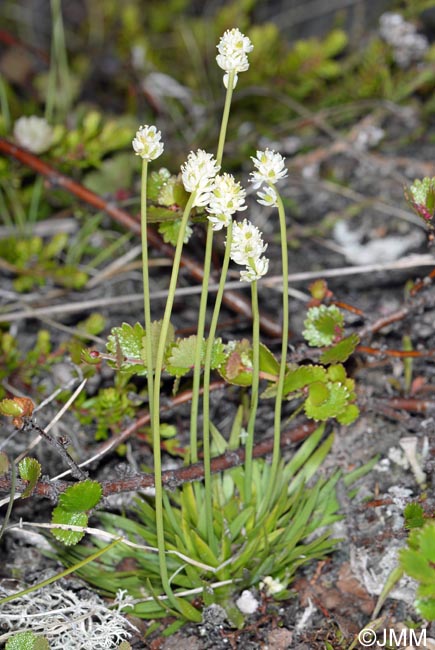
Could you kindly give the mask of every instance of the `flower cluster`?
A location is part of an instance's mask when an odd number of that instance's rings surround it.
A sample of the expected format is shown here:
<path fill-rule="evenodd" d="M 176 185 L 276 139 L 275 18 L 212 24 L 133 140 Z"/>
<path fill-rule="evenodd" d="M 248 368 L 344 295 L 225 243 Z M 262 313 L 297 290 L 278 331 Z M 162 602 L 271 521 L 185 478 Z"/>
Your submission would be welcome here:
<path fill-rule="evenodd" d="M 212 225 L 214 232 L 230 225 L 232 216 L 237 211 L 242 211 L 247 209 L 245 202 L 246 191 L 241 186 L 239 182 L 236 182 L 232 175 L 225 173 L 226 174 L 216 176 L 214 180 L 214 185 L 207 210 L 209 214 L 208 218 Z"/>
<path fill-rule="evenodd" d="M 247 54 L 252 51 L 253 46 L 249 38 L 243 35 L 237 27 L 230 30 L 227 30 L 221 38 L 217 47 L 219 53 L 216 58 L 217 63 L 225 72 L 223 80 L 225 87 L 228 88 L 229 73 L 235 73 L 233 84 L 233 90 L 237 83 L 238 77 L 237 73 L 248 70 L 249 64 Z"/>
<path fill-rule="evenodd" d="M 234 223 L 232 234 L 231 249 L 231 259 L 236 263 L 240 265 L 245 265 L 246 269 L 241 272 L 239 279 L 250 282 L 257 280 L 267 273 L 269 261 L 266 257 L 261 255 L 266 249 L 268 245 L 263 243 L 262 235 L 258 228 L 246 219 L 239 223 Z"/>
<path fill-rule="evenodd" d="M 161 132 L 157 130 L 155 126 L 150 126 L 146 125 L 140 127 L 136 134 L 136 135 L 132 142 L 132 145 L 136 155 L 140 156 L 143 160 L 150 161 L 156 159 L 162 154 L 164 147 L 163 143 L 160 142 L 161 136 Z"/>
<path fill-rule="evenodd" d="M 196 152 L 190 152 L 186 162 L 181 166 L 182 180 L 185 190 L 191 193 L 195 192 L 195 197 L 193 207 L 198 206 L 206 206 L 210 201 L 214 187 L 216 174 L 219 172 L 220 167 L 215 160 L 212 154 L 207 153 L 200 149 Z"/>
<path fill-rule="evenodd" d="M 51 147 L 53 140 L 53 129 L 44 118 L 33 116 L 28 117 L 22 117 L 17 120 L 14 125 L 14 136 L 17 142 L 31 152 L 37 154 L 43 153 Z"/>
<path fill-rule="evenodd" d="M 253 186 L 255 190 L 265 183 L 274 185 L 280 180 L 286 177 L 288 172 L 285 166 L 285 159 L 278 153 L 272 150 L 267 149 L 264 151 L 257 151 L 257 157 L 250 157 L 253 161 L 256 171 L 251 173 Z"/>

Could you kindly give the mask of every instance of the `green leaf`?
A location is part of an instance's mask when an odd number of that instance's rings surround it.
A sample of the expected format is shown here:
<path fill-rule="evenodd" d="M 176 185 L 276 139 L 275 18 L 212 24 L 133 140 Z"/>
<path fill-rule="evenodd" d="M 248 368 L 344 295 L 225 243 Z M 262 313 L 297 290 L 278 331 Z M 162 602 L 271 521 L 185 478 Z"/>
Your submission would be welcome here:
<path fill-rule="evenodd" d="M 64 510 L 70 512 L 85 512 L 90 510 L 96 506 L 100 500 L 102 495 L 102 488 L 100 483 L 88 479 L 70 487 L 63 493 L 59 496 L 59 506 Z"/>
<path fill-rule="evenodd" d="M 195 353 L 198 339 L 196 335 L 191 336 L 183 339 L 179 339 L 171 346 L 165 366 L 165 370 L 171 374 L 180 377 L 187 373 L 194 366 Z M 201 361 L 203 360 L 204 352 L 204 340 L 201 343 Z"/>
<path fill-rule="evenodd" d="M 9 416 L 18 417 L 22 415 L 23 411 L 23 407 L 17 402 L 13 399 L 5 398 L 0 401 L 0 414 L 5 416 Z"/>
<path fill-rule="evenodd" d="M 421 528 L 425 522 L 424 511 L 421 505 L 417 503 L 408 503 L 405 507 L 404 511 L 405 525 L 407 529 L 416 528 Z"/>
<path fill-rule="evenodd" d="M 202 622 L 202 616 L 201 612 L 190 604 L 187 600 L 180 598 L 176 598 L 176 606 L 179 612 L 188 620 L 198 623 Z"/>
<path fill-rule="evenodd" d="M 435 571 L 428 563 L 427 559 L 422 556 L 419 550 L 414 550 L 407 548 L 409 549 L 403 549 L 399 554 L 400 563 L 405 572 L 418 581 L 425 583 L 435 581 Z"/>
<path fill-rule="evenodd" d="M 360 412 L 358 406 L 351 404 L 346 407 L 344 411 L 336 416 L 338 422 L 343 425 L 348 425 L 354 422 L 359 416 Z"/>
<path fill-rule="evenodd" d="M 279 371 L 280 365 L 278 361 L 272 353 L 264 344 L 260 343 L 259 350 L 260 363 L 259 364 L 261 372 L 266 373 L 273 375 L 278 375 Z"/>
<path fill-rule="evenodd" d="M 326 385 L 329 392 L 328 398 L 321 404 L 316 404 L 309 393 L 305 402 L 304 407 L 306 415 L 311 419 L 324 421 L 337 416 L 345 410 L 348 404 L 350 397 L 349 391 L 343 384 L 328 382 Z"/>
<path fill-rule="evenodd" d="M 31 495 L 36 484 L 41 474 L 41 465 L 36 459 L 27 457 L 20 461 L 18 466 L 20 477 L 24 480 L 29 482 L 29 484 L 26 488 L 22 494 L 22 498 L 26 498 Z"/>
<path fill-rule="evenodd" d="M 164 241 L 172 245 L 172 246 L 176 246 L 180 230 L 181 220 L 179 217 L 177 220 L 169 221 L 166 220 L 159 224 L 158 231 L 162 236 Z M 191 237 L 193 231 L 191 226 L 187 225 L 184 236 L 183 241 L 186 245 Z"/>
<path fill-rule="evenodd" d="M 320 358 L 321 363 L 327 364 L 332 363 L 342 362 L 346 361 L 353 352 L 359 343 L 359 336 L 354 333 L 342 340 L 331 348 L 323 352 Z"/>
<path fill-rule="evenodd" d="M 307 318 L 304 322 L 305 329 L 302 334 L 310 346 L 328 346 L 340 340 L 343 332 L 344 317 L 341 311 L 334 305 L 327 306 L 322 305 L 318 307 L 313 307 L 308 310 Z"/>
<path fill-rule="evenodd" d="M 57 524 L 73 525 L 75 526 L 86 527 L 88 522 L 88 517 L 86 513 L 82 512 L 73 512 L 65 510 L 60 506 L 56 506 L 52 514 L 52 523 Z M 84 532 L 59 529 L 53 528 L 51 531 L 53 535 L 57 540 L 62 542 L 66 546 L 76 545 L 84 536 Z"/>
<path fill-rule="evenodd" d="M 422 528 L 421 534 L 419 539 L 420 543 L 420 550 L 422 555 L 432 566 L 435 562 L 435 522 L 431 522 Z"/>
<path fill-rule="evenodd" d="M 315 382 L 327 382 L 327 373 L 326 369 L 320 366 L 312 365 L 305 365 L 290 371 L 285 377 L 284 384 L 283 394 L 286 395 L 301 389 Z"/>
<path fill-rule="evenodd" d="M 143 344 L 143 340 L 145 336 L 145 329 L 137 322 L 133 327 L 127 323 L 123 323 L 121 327 L 116 327 L 112 328 L 111 333 L 108 338 L 106 346 L 108 352 L 116 355 L 119 368 L 130 367 L 133 362 L 143 363 L 142 352 Z"/>
<path fill-rule="evenodd" d="M 309 386 L 309 390 L 308 394 L 310 399 L 313 406 L 319 406 L 325 403 L 328 399 L 330 395 L 330 391 L 324 383 L 318 382 L 314 382 Z"/>
<path fill-rule="evenodd" d="M 249 386 L 252 382 L 252 350 L 250 342 L 246 338 L 239 341 L 230 341 L 226 346 L 227 359 L 218 369 L 222 377 L 229 383 L 242 386 Z"/>
<path fill-rule="evenodd" d="M 435 620 L 435 598 L 430 599 L 426 599 L 424 600 L 420 599 L 416 599 L 415 604 L 414 602 L 415 607 L 418 612 L 424 619 L 429 620 Z"/>

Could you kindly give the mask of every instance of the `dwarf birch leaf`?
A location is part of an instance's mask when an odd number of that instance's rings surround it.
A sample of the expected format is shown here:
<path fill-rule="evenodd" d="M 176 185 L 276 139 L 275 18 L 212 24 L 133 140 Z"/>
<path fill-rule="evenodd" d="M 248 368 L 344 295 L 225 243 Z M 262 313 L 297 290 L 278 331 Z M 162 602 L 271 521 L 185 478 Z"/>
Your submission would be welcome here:
<path fill-rule="evenodd" d="M 305 366 L 301 366 L 289 372 L 285 377 L 284 384 L 283 394 L 286 395 L 289 393 L 299 390 L 315 382 L 327 382 L 327 373 L 326 369 L 320 366 L 312 365 L 307 365 Z"/>
<path fill-rule="evenodd" d="M 22 498 L 26 498 L 30 496 L 41 474 L 41 465 L 36 459 L 27 457 L 20 461 L 18 467 L 20 476 L 23 480 L 28 481 L 28 485 L 22 494 Z"/>
<path fill-rule="evenodd" d="M 425 520 L 424 515 L 424 511 L 421 505 L 416 503 L 409 503 L 405 506 L 404 513 L 405 523 L 405 527 L 409 529 L 414 528 L 419 528 L 423 526 Z"/>
<path fill-rule="evenodd" d="M 75 526 L 86 527 L 88 522 L 88 517 L 85 512 L 69 511 L 65 510 L 61 506 L 57 506 L 53 511 L 52 516 L 52 523 L 56 524 L 73 525 Z M 83 537 L 85 532 L 60 529 L 53 528 L 51 531 L 54 536 L 57 539 L 67 546 L 76 545 Z"/>
<path fill-rule="evenodd" d="M 329 392 L 328 398 L 322 404 L 316 404 L 316 400 L 309 394 L 305 402 L 304 407 L 307 417 L 317 420 L 324 421 L 332 417 L 336 417 L 345 410 L 349 401 L 349 391 L 343 384 L 328 382 L 326 386 Z"/>
<path fill-rule="evenodd" d="M 100 500 L 102 495 L 102 490 L 101 486 L 98 482 L 90 480 L 85 480 L 70 487 L 63 493 L 59 496 L 59 506 L 64 510 L 70 512 L 84 512 L 89 510 L 96 506 Z"/>
<path fill-rule="evenodd" d="M 359 338 L 357 334 L 354 333 L 342 340 L 331 348 L 323 352 L 320 358 L 321 363 L 327 364 L 332 363 L 345 362 L 354 351 L 359 342 Z"/>
<path fill-rule="evenodd" d="M 23 408 L 18 402 L 13 399 L 6 398 L 0 401 L 0 414 L 6 416 L 10 416 L 17 417 L 21 416 L 23 412 Z"/>
<path fill-rule="evenodd" d="M 349 404 L 344 411 L 340 414 L 336 416 L 338 422 L 343 425 L 348 425 L 354 422 L 359 416 L 360 412 L 358 406 L 354 404 Z"/>

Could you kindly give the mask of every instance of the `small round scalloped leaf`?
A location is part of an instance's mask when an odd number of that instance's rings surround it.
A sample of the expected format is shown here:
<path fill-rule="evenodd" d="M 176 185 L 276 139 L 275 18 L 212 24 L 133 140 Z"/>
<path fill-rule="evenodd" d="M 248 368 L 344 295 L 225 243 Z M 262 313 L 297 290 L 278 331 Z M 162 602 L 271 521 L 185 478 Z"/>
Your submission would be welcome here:
<path fill-rule="evenodd" d="M 329 367 L 327 371 L 327 376 L 329 381 L 336 382 L 346 382 L 347 378 L 346 370 L 342 364 L 334 364 Z"/>
<path fill-rule="evenodd" d="M 49 644 L 47 639 L 30 631 L 22 631 L 24 632 L 19 632 L 12 637 L 8 639 L 4 650 L 49 650 Z"/>
<path fill-rule="evenodd" d="M 325 383 L 317 382 L 313 382 L 309 387 L 308 391 L 309 397 L 313 406 L 319 406 L 323 404 L 329 399 L 330 393 L 328 388 Z"/>
<path fill-rule="evenodd" d="M 334 305 L 327 306 L 322 305 L 318 307 L 313 307 L 308 310 L 307 317 L 304 323 L 305 328 L 303 332 L 303 335 L 309 345 L 315 347 L 328 346 L 339 341 L 343 333 L 344 317 L 341 311 Z"/>
<path fill-rule="evenodd" d="M 349 398 L 349 392 L 346 387 L 338 383 L 327 382 L 327 387 L 329 390 L 329 398 L 319 405 L 315 404 L 309 394 L 305 401 L 304 408 L 307 417 L 318 421 L 324 421 L 337 416 L 345 410 L 348 404 Z"/>
<path fill-rule="evenodd" d="M 84 512 L 73 512 L 65 510 L 61 506 L 57 506 L 53 511 L 52 516 L 52 523 L 55 524 L 74 525 L 75 526 L 86 527 L 88 523 L 88 515 Z M 51 531 L 55 538 L 67 546 L 76 545 L 84 536 L 84 532 L 80 531 L 75 531 L 57 528 L 53 528 Z"/>
<path fill-rule="evenodd" d="M 322 353 L 320 359 L 321 363 L 327 364 L 331 363 L 344 362 L 352 355 L 359 342 L 359 336 L 355 333 L 343 339 L 332 347 Z"/>
<path fill-rule="evenodd" d="M 299 390 L 315 382 L 319 382 L 326 383 L 328 377 L 326 369 L 321 366 L 313 365 L 304 365 L 290 371 L 286 376 L 284 382 L 283 395 Z"/>
<path fill-rule="evenodd" d="M 85 512 L 90 510 L 96 506 L 100 500 L 102 495 L 102 488 L 99 482 L 88 479 L 70 487 L 63 493 L 59 496 L 59 506 L 64 510 L 70 512 Z"/>
<path fill-rule="evenodd" d="M 343 425 L 348 425 L 354 422 L 359 416 L 360 412 L 358 406 L 354 404 L 349 404 L 343 412 L 336 416 L 338 422 Z"/>

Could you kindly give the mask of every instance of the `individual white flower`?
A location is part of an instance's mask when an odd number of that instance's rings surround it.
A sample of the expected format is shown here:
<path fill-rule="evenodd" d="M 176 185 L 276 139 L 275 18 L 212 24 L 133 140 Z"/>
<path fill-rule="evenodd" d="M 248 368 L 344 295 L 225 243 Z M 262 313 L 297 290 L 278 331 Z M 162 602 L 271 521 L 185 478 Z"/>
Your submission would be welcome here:
<path fill-rule="evenodd" d="M 287 170 L 285 167 L 285 159 L 278 153 L 272 150 L 267 149 L 264 151 L 257 151 L 257 157 L 251 157 L 257 170 L 250 174 L 252 177 L 251 182 L 253 183 L 254 190 L 260 187 L 262 183 L 275 184 L 283 178 L 287 176 Z"/>
<path fill-rule="evenodd" d="M 233 90 L 238 82 L 238 77 L 237 73 L 248 70 L 249 64 L 247 54 L 252 51 L 253 46 L 249 38 L 242 34 L 238 28 L 234 28 L 230 30 L 227 30 L 221 38 L 217 47 L 219 53 L 216 58 L 217 63 L 225 72 L 223 80 L 225 87 L 228 88 L 229 72 L 235 72 L 233 86 Z"/>
<path fill-rule="evenodd" d="M 240 272 L 240 280 L 243 281 L 251 282 L 255 281 L 259 279 L 267 273 L 269 266 L 269 259 L 264 256 L 260 258 L 253 258 L 249 260 L 249 263 L 246 267 L 246 269 Z"/>
<path fill-rule="evenodd" d="M 258 228 L 245 219 L 241 223 L 237 222 L 233 226 L 231 246 L 231 258 L 235 263 L 248 266 L 250 259 L 258 259 L 267 248 L 267 244 L 263 243 L 262 235 Z"/>
<path fill-rule="evenodd" d="M 150 161 L 156 159 L 162 154 L 164 147 L 163 143 L 160 142 L 161 136 L 161 132 L 156 130 L 156 126 L 152 125 L 152 126 L 145 125 L 140 127 L 136 134 L 136 135 L 132 142 L 132 145 L 136 155 L 140 156 L 143 160 Z"/>
<path fill-rule="evenodd" d="M 213 230 L 218 231 L 230 224 L 232 215 L 237 211 L 242 211 L 248 208 L 245 203 L 246 192 L 241 186 L 239 182 L 236 182 L 232 175 L 225 173 L 225 174 L 216 176 L 214 180 L 214 186 L 207 211 L 209 213 L 208 220 L 212 223 Z"/>
<path fill-rule="evenodd" d="M 272 186 L 268 186 L 264 188 L 264 191 L 257 191 L 257 201 L 258 203 L 267 207 L 277 207 L 277 194 L 275 190 Z"/>
<path fill-rule="evenodd" d="M 250 590 L 244 590 L 239 598 L 237 599 L 236 604 L 239 610 L 244 614 L 249 615 L 255 613 L 259 606 L 259 603 L 253 595 Z"/>
<path fill-rule="evenodd" d="M 265 589 L 268 596 L 273 595 L 285 589 L 285 585 L 276 580 L 270 576 L 266 576 L 263 580 L 259 585 L 259 589 Z"/>
<path fill-rule="evenodd" d="M 53 129 L 44 118 L 36 116 L 24 117 L 24 116 L 15 121 L 14 128 L 14 136 L 19 145 L 24 147 L 33 153 L 38 154 L 42 153 L 48 150 L 52 144 L 53 140 Z"/>
<path fill-rule="evenodd" d="M 182 180 L 185 190 L 191 193 L 195 192 L 196 194 L 193 206 L 205 206 L 209 203 L 214 186 L 215 181 L 215 177 L 218 172 L 220 167 L 211 154 L 207 153 L 200 149 L 196 152 L 190 152 L 186 162 L 181 166 Z"/>

